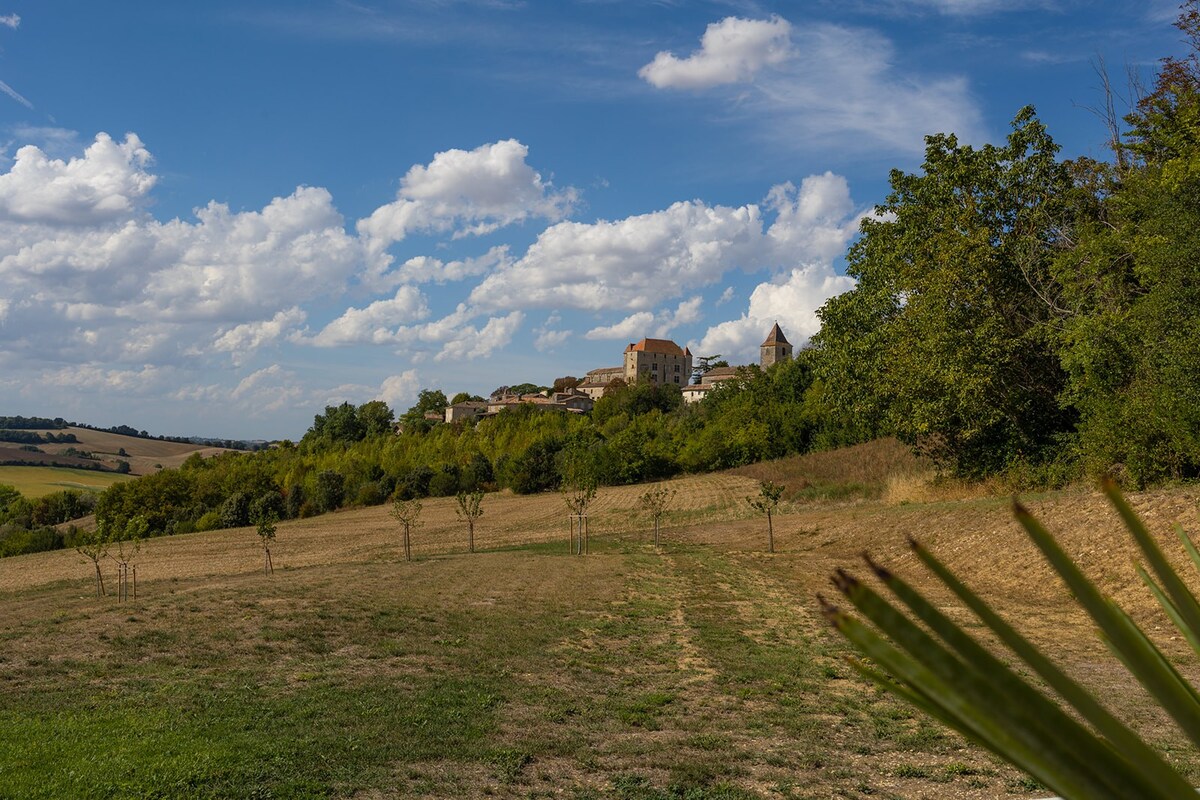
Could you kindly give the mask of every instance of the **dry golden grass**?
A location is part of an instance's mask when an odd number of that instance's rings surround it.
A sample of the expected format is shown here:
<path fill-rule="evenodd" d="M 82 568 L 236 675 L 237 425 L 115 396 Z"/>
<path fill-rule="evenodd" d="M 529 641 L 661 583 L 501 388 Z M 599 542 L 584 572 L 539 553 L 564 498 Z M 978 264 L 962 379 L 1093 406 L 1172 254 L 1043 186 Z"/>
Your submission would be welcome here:
<path fill-rule="evenodd" d="M 881 496 L 884 502 L 891 505 L 898 505 L 910 503 L 926 503 L 994 497 L 1005 494 L 1005 488 L 997 481 L 972 482 L 940 475 L 934 470 L 906 471 L 889 476 Z"/>
<path fill-rule="evenodd" d="M 913 455 L 910 449 L 894 438 L 886 438 L 831 451 L 817 452 L 741 467 L 730 471 L 757 480 L 767 480 L 788 486 L 790 498 L 800 499 L 806 494 L 821 497 L 823 489 L 841 496 L 879 497 L 891 480 L 923 476 L 931 471 L 930 463 Z"/>
<path fill-rule="evenodd" d="M 54 433 L 73 433 L 79 443 L 67 444 L 40 444 L 41 449 L 48 453 L 60 453 L 72 447 L 91 452 L 111 466 L 115 466 L 118 460 L 130 462 L 131 474 L 143 475 L 155 472 L 160 468 L 178 467 L 191 455 L 198 452 L 204 457 L 224 452 L 224 448 L 203 447 L 195 444 L 171 442 L 127 436 L 77 427 L 71 427 Z M 127 452 L 126 456 L 117 455 L 122 448 Z"/>
<path fill-rule="evenodd" d="M 387 504 L 280 523 L 272 553 L 276 567 L 301 568 L 334 564 L 390 561 L 403 557 L 398 527 Z M 261 548 L 254 527 L 148 539 L 139 558 L 139 576 L 148 579 L 191 579 L 256 572 L 262 568 Z M 561 540 L 566 552 L 568 539 L 567 507 L 561 495 L 553 493 L 522 497 L 505 491 L 484 496 L 482 517 L 476 524 L 475 545 L 482 550 Z M 680 525 L 690 518 L 704 519 L 705 524 L 748 517 L 743 498 L 758 489 L 751 479 L 733 475 L 690 476 L 665 483 L 677 491 L 672 514 Z M 617 536 L 631 541 L 649 537 L 649 523 L 637 505 L 644 486 L 601 488 L 589 511 L 591 537 Z M 420 526 L 412 533 L 412 552 L 417 557 L 467 550 L 466 525 L 457 518 L 455 497 L 424 499 Z M 56 551 L 0 560 L 0 586 L 18 590 L 79 577 L 83 562 L 74 551 Z"/>
<path fill-rule="evenodd" d="M 194 617 L 206 615 L 233 629 L 210 646 L 237 654 L 278 645 L 258 631 L 318 625 L 331 608 L 361 607 L 366 615 L 396 599 L 434 619 L 452 609 L 485 614 L 550 612 L 563 626 L 558 639 L 536 652 L 512 653 L 507 674 L 522 687 L 500 717 L 498 742 L 537 754 L 516 784 L 496 780 L 494 770 L 476 761 L 441 760 L 397 765 L 392 784 L 362 792 L 359 797 L 614 797 L 614 776 L 637 773 L 661 788 L 676 777 L 664 764 L 676 756 L 732 768 L 722 778 L 756 797 L 1039 797 L 1048 794 L 1020 782 L 1016 773 L 953 736 L 946 736 L 850 676 L 838 657 L 844 650 L 816 613 L 815 593 L 832 594 L 827 578 L 836 566 L 858 571 L 863 550 L 927 590 L 955 617 L 967 618 L 963 608 L 927 580 L 904 542 L 909 534 L 921 540 L 1000 611 L 1143 732 L 1196 772 L 1197 759 L 1163 714 L 1132 685 L 1012 518 L 1007 498 L 921 493 L 921 482 L 901 496 L 886 493 L 887 469 L 920 477 L 922 465 L 879 443 L 868 448 L 665 482 L 678 492 L 663 529 L 663 552 L 649 549 L 650 523 L 636 501 L 646 486 L 602 488 L 589 512 L 597 554 L 585 559 L 549 557 L 567 551 L 567 506 L 559 495 L 487 494 L 475 533 L 477 549 L 547 544 L 554 548 L 465 555 L 466 529 L 454 514 L 454 498 L 424 500 L 423 525 L 413 533 L 414 563 L 403 564 L 397 526 L 385 505 L 281 523 L 273 553 L 278 573 L 270 582 L 260 576 L 263 556 L 252 528 L 152 539 L 138 559 L 139 580 L 165 627 L 191 631 Z M 1132 569 L 1135 552 L 1117 517 L 1097 492 L 1076 489 L 1033 497 L 1026 501 L 1087 573 L 1149 630 L 1190 676 L 1197 673 L 1196 659 L 1178 639 Z M 72 551 L 0 559 L 0 581 L 16 634 L 9 647 L 52 663 L 64 646 L 107 653 L 84 629 L 56 626 L 53 639 L 30 638 L 35 623 L 88 593 L 90 566 Z M 744 503 L 764 477 L 786 483 L 802 478 L 878 485 L 881 497 L 788 502 L 775 520 L 776 555 L 765 554 L 766 522 Z M 367 657 L 332 633 L 331 651 L 344 673 L 373 680 L 407 680 L 406 675 L 462 671 L 472 656 L 455 645 L 390 660 Z M 1185 561 L 1169 529 L 1177 521 L 1196 531 L 1199 487 L 1134 494 L 1131 501 L 1178 564 Z M 279 673 L 299 685 L 317 661 L 284 651 L 276 656 Z M 118 631 L 123 614 L 115 605 L 103 618 Z M 575 698 L 575 705 L 548 707 L 546 698 Z M 799 666 L 788 648 L 812 654 Z M 802 667 L 818 677 L 784 678 Z"/>

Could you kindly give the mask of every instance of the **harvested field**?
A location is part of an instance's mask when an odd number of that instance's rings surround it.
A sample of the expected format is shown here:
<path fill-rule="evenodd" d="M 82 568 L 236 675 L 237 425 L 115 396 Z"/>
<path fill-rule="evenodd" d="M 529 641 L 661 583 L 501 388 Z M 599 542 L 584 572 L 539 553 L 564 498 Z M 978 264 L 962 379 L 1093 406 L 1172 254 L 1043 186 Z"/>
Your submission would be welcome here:
<path fill-rule="evenodd" d="M 252 528 L 151 540 L 138 558 L 138 600 L 122 605 L 92 596 L 90 566 L 71 551 L 1 559 L 0 760 L 0 795 L 103 796 L 157 792 L 165 796 L 244 796 L 248 786 L 276 796 L 658 798 L 1032 798 L 1048 794 L 1016 772 L 862 682 L 841 661 L 847 650 L 818 617 L 814 600 L 834 566 L 853 566 L 864 548 L 920 585 L 925 582 L 903 545 L 906 533 L 918 536 L 1011 619 L 1196 777 L 1200 761 L 1166 719 L 1138 694 L 1012 522 L 1007 501 L 994 498 L 894 505 L 879 501 L 793 501 L 776 520 L 776 555 L 765 554 L 765 525 L 743 502 L 758 484 L 746 475 L 719 474 L 669 481 L 678 492 L 659 553 L 648 544 L 649 526 L 635 499 L 646 487 L 603 488 L 591 510 L 592 556 L 569 556 L 563 498 L 487 495 L 471 556 L 451 498 L 427 500 L 411 563 L 402 561 L 396 525 L 382 506 L 280 524 L 269 578 Z M 1129 565 L 1133 554 L 1114 513 L 1093 491 L 1069 491 L 1028 500 L 1082 566 L 1153 632 L 1167 624 Z M 1178 520 L 1195 530 L 1198 489 L 1171 489 L 1132 498 L 1173 555 L 1169 525 Z M 1195 676 L 1198 666 L 1183 644 L 1165 635 L 1163 645 Z M 935 592 L 956 617 L 963 610 Z"/>
<path fill-rule="evenodd" d="M 78 443 L 50 443 L 37 445 L 46 453 L 60 454 L 71 448 L 94 453 L 107 468 L 115 468 L 119 460 L 130 463 L 130 472 L 134 475 L 150 474 L 162 468 L 178 467 L 195 452 L 204 457 L 224 452 L 224 448 L 204 447 L 196 444 L 172 442 L 122 435 L 76 427 L 69 427 L 62 430 L 50 431 L 55 434 L 70 433 L 77 437 Z M 126 452 L 125 456 L 118 455 L 122 448 Z M 39 430 L 31 432 L 42 434 L 47 432 Z"/>

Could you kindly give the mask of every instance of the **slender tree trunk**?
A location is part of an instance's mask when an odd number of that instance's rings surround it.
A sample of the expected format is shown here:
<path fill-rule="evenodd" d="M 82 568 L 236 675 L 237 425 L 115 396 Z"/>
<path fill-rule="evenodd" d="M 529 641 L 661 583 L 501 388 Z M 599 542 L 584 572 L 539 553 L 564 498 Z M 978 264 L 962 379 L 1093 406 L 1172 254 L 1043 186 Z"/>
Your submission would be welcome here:
<path fill-rule="evenodd" d="M 94 564 L 96 572 L 97 588 L 97 597 L 104 596 L 106 593 L 102 575 L 102 571 L 99 565 L 99 560 L 94 560 Z"/>
<path fill-rule="evenodd" d="M 581 525 L 583 537 L 583 551 L 585 555 L 590 553 L 589 544 L 589 535 L 586 516 L 581 516 Z"/>
<path fill-rule="evenodd" d="M 768 525 L 769 553 L 774 553 L 773 534 L 772 515 L 769 509 L 767 513 Z"/>
<path fill-rule="evenodd" d="M 473 522 L 469 520 L 468 523 L 469 532 L 469 536 L 468 545 L 469 553 L 475 553 L 474 545 Z"/>
<path fill-rule="evenodd" d="M 136 591 L 136 576 L 137 574 L 136 569 L 136 565 L 132 569 L 132 574 L 133 598 L 135 601 L 137 596 Z"/>
<path fill-rule="evenodd" d="M 410 561 L 411 559 L 409 526 L 405 524 L 404 531 L 404 552 L 406 561 Z"/>
<path fill-rule="evenodd" d="M 273 574 L 273 565 L 269 548 L 264 547 L 264 574 L 267 575 Z"/>
<path fill-rule="evenodd" d="M 656 515 L 654 522 L 654 546 L 657 550 L 659 547 L 659 519 Z"/>

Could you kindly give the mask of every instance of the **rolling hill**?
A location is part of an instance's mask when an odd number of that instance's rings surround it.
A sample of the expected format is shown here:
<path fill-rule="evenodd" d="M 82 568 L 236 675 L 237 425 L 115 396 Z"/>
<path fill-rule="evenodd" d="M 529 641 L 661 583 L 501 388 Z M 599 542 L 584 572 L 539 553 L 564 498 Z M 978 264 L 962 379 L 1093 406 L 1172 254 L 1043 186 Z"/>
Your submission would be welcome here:
<path fill-rule="evenodd" d="M 127 461 L 130 465 L 130 475 L 150 474 L 162 468 L 178 467 L 185 460 L 194 453 L 206 456 L 224 452 L 222 448 L 136 437 L 77 427 L 69 427 L 62 430 L 52 431 L 57 434 L 70 433 L 76 437 L 78 443 L 49 443 L 37 445 L 44 453 L 54 455 L 59 462 L 70 457 L 63 455 L 70 449 L 89 452 L 98 457 L 98 462 L 106 469 L 115 469 L 120 461 Z M 38 454 L 19 451 L 19 445 L 0 443 L 0 460 L 21 455 L 28 458 Z M 93 466 L 97 461 L 83 460 L 77 466 Z M 126 455 L 119 455 L 123 449 Z"/>
<path fill-rule="evenodd" d="M 415 561 L 403 561 L 396 524 L 383 505 L 279 523 L 270 578 L 253 528 L 154 538 L 138 556 L 138 598 L 126 604 L 94 596 L 90 565 L 72 552 L 39 553 L 0 561 L 6 691 L 0 695 L 0 764 L 0 794 L 91 795 L 115 793 L 232 796 L 248 787 L 279 796 L 578 798 L 733 800 L 773 797 L 1033 798 L 1047 791 L 860 680 L 843 662 L 848 650 L 819 617 L 814 598 L 837 565 L 856 569 L 864 549 L 920 586 L 928 584 L 903 541 L 917 535 L 1025 632 L 1195 777 L 1200 758 L 1119 668 L 1011 518 L 1006 499 L 990 497 L 895 503 L 872 497 L 813 499 L 802 493 L 776 518 L 776 555 L 765 554 L 765 524 L 743 500 L 757 489 L 757 476 L 726 473 L 670 480 L 677 492 L 660 551 L 654 550 L 636 486 L 601 489 L 591 509 L 592 556 L 569 556 L 565 505 L 559 495 L 487 494 L 472 556 L 452 498 L 429 499 L 413 539 Z M 1093 491 L 1074 489 L 1027 500 L 1089 574 L 1153 632 L 1166 622 L 1131 566 L 1133 551 L 1114 512 Z M 1174 558 L 1170 524 L 1196 525 L 1197 488 L 1144 492 L 1131 499 Z M 1195 675 L 1198 666 L 1183 642 L 1163 635 L 1160 645 Z M 793 461 L 761 468 L 793 477 L 818 461 Z M 956 619 L 965 613 L 945 592 L 931 593 Z"/>

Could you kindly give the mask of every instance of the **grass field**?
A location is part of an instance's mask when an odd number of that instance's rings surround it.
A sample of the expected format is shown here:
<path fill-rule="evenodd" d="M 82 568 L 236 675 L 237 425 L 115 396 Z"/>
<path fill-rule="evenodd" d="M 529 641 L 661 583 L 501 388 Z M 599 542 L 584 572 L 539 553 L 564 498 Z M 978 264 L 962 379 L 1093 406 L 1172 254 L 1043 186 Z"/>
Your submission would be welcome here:
<path fill-rule="evenodd" d="M 89 491 L 101 491 L 110 485 L 130 479 L 130 476 L 107 472 L 51 467 L 15 466 L 0 466 L 0 483 L 14 486 L 26 497 L 35 498 L 59 491 L 70 489 Z"/>
<path fill-rule="evenodd" d="M 199 445 L 128 436 L 78 427 L 70 427 L 53 433 L 70 433 L 75 435 L 77 443 L 41 444 L 40 449 L 47 453 L 62 453 L 71 448 L 90 452 L 109 468 L 115 468 L 120 461 L 129 462 L 131 475 L 142 475 L 154 473 L 161 469 L 179 467 L 191 454 L 198 453 L 204 457 L 224 452 L 224 448 L 203 447 Z M 46 431 L 38 430 L 33 432 L 41 434 Z M 123 449 L 126 455 L 119 455 Z"/>
<path fill-rule="evenodd" d="M 634 509 L 641 486 L 602 490 L 592 512 L 592 555 L 569 556 L 562 498 L 488 495 L 475 536 L 480 553 L 469 555 L 450 499 L 429 500 L 414 539 L 415 561 L 403 562 L 395 525 L 381 506 L 280 524 L 271 578 L 261 574 L 262 555 L 251 528 L 151 540 L 138 559 L 138 599 L 124 604 L 93 596 L 88 564 L 69 551 L 0 560 L 0 797 L 494 797 L 646 800 L 740 798 L 1031 798 L 1048 794 L 1025 778 L 854 677 L 843 646 L 818 617 L 813 599 L 834 565 L 852 566 L 864 548 L 922 584 L 903 545 L 903 534 L 916 533 L 1009 615 L 1028 610 L 1018 624 L 1199 780 L 1200 761 L 1164 717 L 1135 692 L 1012 523 L 1004 500 L 992 498 L 896 505 L 874 500 L 799 500 L 776 519 L 777 555 L 765 554 L 765 523 L 750 515 L 743 498 L 757 487 L 751 476 L 725 474 L 681 479 L 660 552 L 648 545 L 648 521 Z M 1031 501 L 1082 565 L 1152 630 L 1163 622 L 1136 577 L 1117 517 L 1092 492 L 1072 491 Z M 1176 518 L 1195 528 L 1196 490 L 1170 490 L 1133 498 L 1165 541 Z M 1162 642 L 1195 675 L 1197 664 L 1180 641 Z M 935 592 L 954 616 L 962 610 Z"/>

